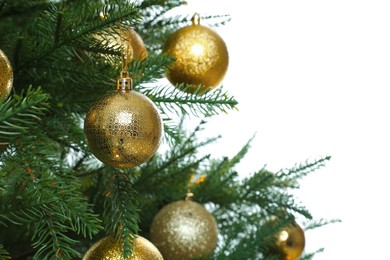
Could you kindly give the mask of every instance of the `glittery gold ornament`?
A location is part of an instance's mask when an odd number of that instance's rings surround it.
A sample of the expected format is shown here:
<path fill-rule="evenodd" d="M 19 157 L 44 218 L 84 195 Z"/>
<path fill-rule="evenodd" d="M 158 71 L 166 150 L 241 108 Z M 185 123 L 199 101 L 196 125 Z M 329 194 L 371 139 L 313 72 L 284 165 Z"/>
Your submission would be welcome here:
<path fill-rule="evenodd" d="M 184 200 L 171 203 L 160 210 L 155 217 L 151 226 L 151 240 L 161 252 L 165 260 L 180 260 L 189 259 L 197 257 L 205 257 L 211 255 L 216 247 L 218 231 L 216 222 L 213 216 L 201 205 L 195 202 L 188 200 Z"/>
<path fill-rule="evenodd" d="M 199 87 L 199 95 L 208 89 L 212 89 L 219 85 L 223 79 L 228 67 L 228 61 L 229 59 L 227 47 L 222 38 L 213 30 L 205 26 L 200 25 L 200 20 L 199 15 L 195 14 L 192 20 L 192 25 L 187 26 L 180 29 L 173 33 L 168 39 L 163 48 L 163 51 L 170 54 L 176 59 L 167 72 L 167 78 L 173 85 L 184 83 L 184 90 L 193 94 Z M 187 86 L 189 84 L 194 86 Z"/>
<path fill-rule="evenodd" d="M 142 61 L 146 59 L 148 55 L 146 48 L 142 39 L 138 33 L 132 28 L 124 25 L 121 25 L 114 29 L 107 32 L 104 32 L 99 35 L 95 35 L 95 38 L 106 43 L 108 47 L 120 46 L 121 52 L 124 54 L 128 61 L 134 60 L 133 59 Z"/>
<path fill-rule="evenodd" d="M 162 132 L 162 121 L 159 113 L 153 102 L 147 97 L 135 91 L 131 90 L 131 78 L 124 76 L 119 81 L 117 90 L 110 92 L 101 98 L 92 106 L 87 115 L 84 124 L 84 130 L 88 143 L 90 149 L 95 156 L 104 163 L 110 166 L 118 168 L 129 168 L 137 166 L 149 160 L 156 152 L 161 142 Z"/>
<path fill-rule="evenodd" d="M 123 255 L 123 249 L 121 244 L 116 242 L 114 238 L 109 236 L 100 240 L 93 245 L 87 252 L 83 258 L 83 260 L 124 260 Z M 144 238 L 139 235 L 135 240 L 135 245 L 133 249 L 133 253 L 125 260 L 164 260 L 161 254 L 155 246 L 151 242 Z"/>
<path fill-rule="evenodd" d="M 0 52 L 0 102 L 4 102 L 8 97 L 11 92 L 12 88 L 13 80 L 13 71 L 10 62 L 5 54 L 1 49 Z"/>
<path fill-rule="evenodd" d="M 305 244 L 305 235 L 303 230 L 295 221 L 283 227 L 278 231 L 274 237 L 275 244 L 270 248 L 270 252 L 274 255 L 278 255 L 280 260 L 295 260 L 299 259 L 302 254 L 304 250 Z M 273 225 L 277 224 L 276 223 L 276 219 L 267 224 Z"/>

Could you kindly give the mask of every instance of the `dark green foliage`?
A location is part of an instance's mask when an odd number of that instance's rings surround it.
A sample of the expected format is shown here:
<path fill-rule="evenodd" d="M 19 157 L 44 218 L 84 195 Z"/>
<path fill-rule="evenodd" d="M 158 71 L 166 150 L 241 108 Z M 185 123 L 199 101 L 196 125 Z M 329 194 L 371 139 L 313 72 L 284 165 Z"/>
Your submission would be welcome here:
<path fill-rule="evenodd" d="M 0 140 L 14 140 L 23 134 L 27 133 L 32 128 L 36 126 L 45 114 L 48 109 L 48 95 L 42 92 L 41 88 L 33 89 L 31 86 L 27 88 L 26 94 L 23 90 L 21 95 L 13 95 L 13 98 L 7 100 L 4 104 L 0 104 Z"/>
<path fill-rule="evenodd" d="M 0 244 L 0 259 L 3 260 L 10 259 L 9 253 L 2 247 L 4 246 Z"/>
<path fill-rule="evenodd" d="M 314 221 L 306 208 L 295 201 L 289 190 L 298 188 L 300 179 L 323 165 L 330 157 L 325 157 L 274 173 L 263 168 L 243 179 L 234 168 L 248 152 L 251 140 L 232 158 L 199 153 L 200 148 L 212 145 L 219 137 L 199 140 L 198 134 L 206 125 L 203 120 L 198 127 L 189 132 L 185 129 L 186 121 L 192 117 L 207 118 L 236 108 L 237 101 L 221 87 L 200 95 L 186 93 L 171 85 L 165 85 L 160 82 L 166 70 L 175 59 L 160 52 L 165 40 L 175 30 L 190 23 L 192 14 L 174 17 L 167 16 L 167 12 L 186 3 L 180 0 L 146 0 L 136 4 L 125 1 L 106 1 L 106 6 L 99 0 L 88 1 L 80 0 L 46 1 L 42 0 L 0 0 L 0 47 L 10 59 L 14 72 L 13 94 L 0 107 L 0 259 L 8 259 L 9 255 L 21 259 L 79 259 L 94 242 L 106 235 L 112 235 L 124 244 L 124 255 L 131 255 L 134 237 L 138 234 L 148 238 L 150 225 L 156 213 L 167 204 L 184 198 L 190 187 L 196 201 L 205 204 L 217 220 L 221 238 L 212 259 L 277 259 L 267 254 L 271 238 L 277 228 L 261 228 L 270 216 L 278 216 L 284 220 L 280 224 L 292 222 L 297 214 L 308 220 L 307 229 L 319 227 L 336 221 Z M 105 93 L 115 88 L 121 67 L 120 45 L 113 46 L 95 36 L 103 33 L 116 34 L 119 23 L 131 26 L 142 36 L 148 51 L 148 58 L 144 61 L 134 60 L 129 63 L 129 72 L 134 82 L 134 89 L 149 97 L 161 112 L 164 122 L 166 152 L 160 151 L 150 161 L 134 169 L 120 170 L 104 166 L 90 152 L 82 129 L 85 115 L 93 103 Z M 219 26 L 229 21 L 229 15 L 201 17 L 211 26 Z M 191 175 L 194 180 L 205 179 L 198 184 L 190 184 Z M 314 253 L 306 255 L 303 259 L 310 259 Z M 105 19 L 100 18 L 101 13 L 107 14 Z M 184 118 L 176 123 L 175 117 Z"/>

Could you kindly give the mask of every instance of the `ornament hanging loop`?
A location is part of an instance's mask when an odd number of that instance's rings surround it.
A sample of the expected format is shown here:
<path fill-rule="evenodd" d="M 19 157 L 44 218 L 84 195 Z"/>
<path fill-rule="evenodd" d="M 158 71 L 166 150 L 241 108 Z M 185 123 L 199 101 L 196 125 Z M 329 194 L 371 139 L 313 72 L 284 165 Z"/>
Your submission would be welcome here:
<path fill-rule="evenodd" d="M 199 14 L 197 13 L 195 13 L 191 19 L 193 25 L 200 25 L 200 21 L 201 19 Z"/>

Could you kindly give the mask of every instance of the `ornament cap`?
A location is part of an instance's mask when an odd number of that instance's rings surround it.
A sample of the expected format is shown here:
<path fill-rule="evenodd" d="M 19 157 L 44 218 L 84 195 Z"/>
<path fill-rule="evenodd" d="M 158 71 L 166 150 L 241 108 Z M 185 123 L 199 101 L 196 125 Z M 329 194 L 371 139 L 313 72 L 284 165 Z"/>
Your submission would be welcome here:
<path fill-rule="evenodd" d="M 128 72 L 122 70 L 120 78 L 119 77 L 117 81 L 117 85 L 116 89 L 119 90 L 124 91 L 128 91 L 132 90 L 133 84 L 132 78 L 129 77 Z"/>
<path fill-rule="evenodd" d="M 188 191 L 185 197 L 185 199 L 186 201 L 191 200 L 192 200 L 192 199 L 194 195 L 191 191 Z"/>
<path fill-rule="evenodd" d="M 193 25 L 200 25 L 200 21 L 201 19 L 199 14 L 197 13 L 195 13 L 191 19 Z"/>

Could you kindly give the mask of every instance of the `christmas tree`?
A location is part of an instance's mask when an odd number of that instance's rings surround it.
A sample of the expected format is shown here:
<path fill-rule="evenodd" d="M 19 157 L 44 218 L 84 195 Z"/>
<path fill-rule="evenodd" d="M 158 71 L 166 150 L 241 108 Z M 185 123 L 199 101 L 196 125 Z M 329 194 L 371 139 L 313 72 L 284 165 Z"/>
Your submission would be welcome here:
<path fill-rule="evenodd" d="M 304 231 L 319 227 L 334 221 L 314 220 L 307 208 L 296 202 L 290 191 L 299 188 L 299 179 L 323 166 L 330 157 L 324 157 L 275 172 L 263 168 L 242 178 L 235 168 L 250 148 L 251 139 L 231 158 L 220 155 L 203 154 L 198 151 L 214 143 L 219 137 L 200 139 L 199 134 L 213 116 L 237 108 L 238 102 L 219 85 L 226 70 L 227 56 L 222 60 L 211 74 L 187 75 L 186 69 L 190 62 L 177 65 L 181 57 L 173 56 L 171 36 L 184 27 L 200 28 L 199 19 L 210 25 L 222 25 L 229 21 L 229 16 L 207 16 L 197 15 L 169 16 L 168 12 L 186 3 L 178 0 L 112 1 L 81 1 L 5 0 L 0 2 L 0 151 L 0 259 L 102 259 L 99 245 L 116 252 L 112 259 L 154 259 L 147 255 L 157 247 L 166 259 L 311 259 L 318 252 L 304 252 Z M 186 121 L 198 119 L 200 124 L 193 129 L 187 129 Z M 202 25 L 202 34 L 221 40 Z M 171 84 L 160 83 L 168 74 Z M 182 32 L 176 39 L 191 39 Z M 217 47 L 219 52 L 224 45 L 218 42 Z M 195 69 L 206 65 L 197 63 Z M 201 48 L 210 48 L 208 42 Z M 298 224 L 296 218 L 305 220 Z"/>

